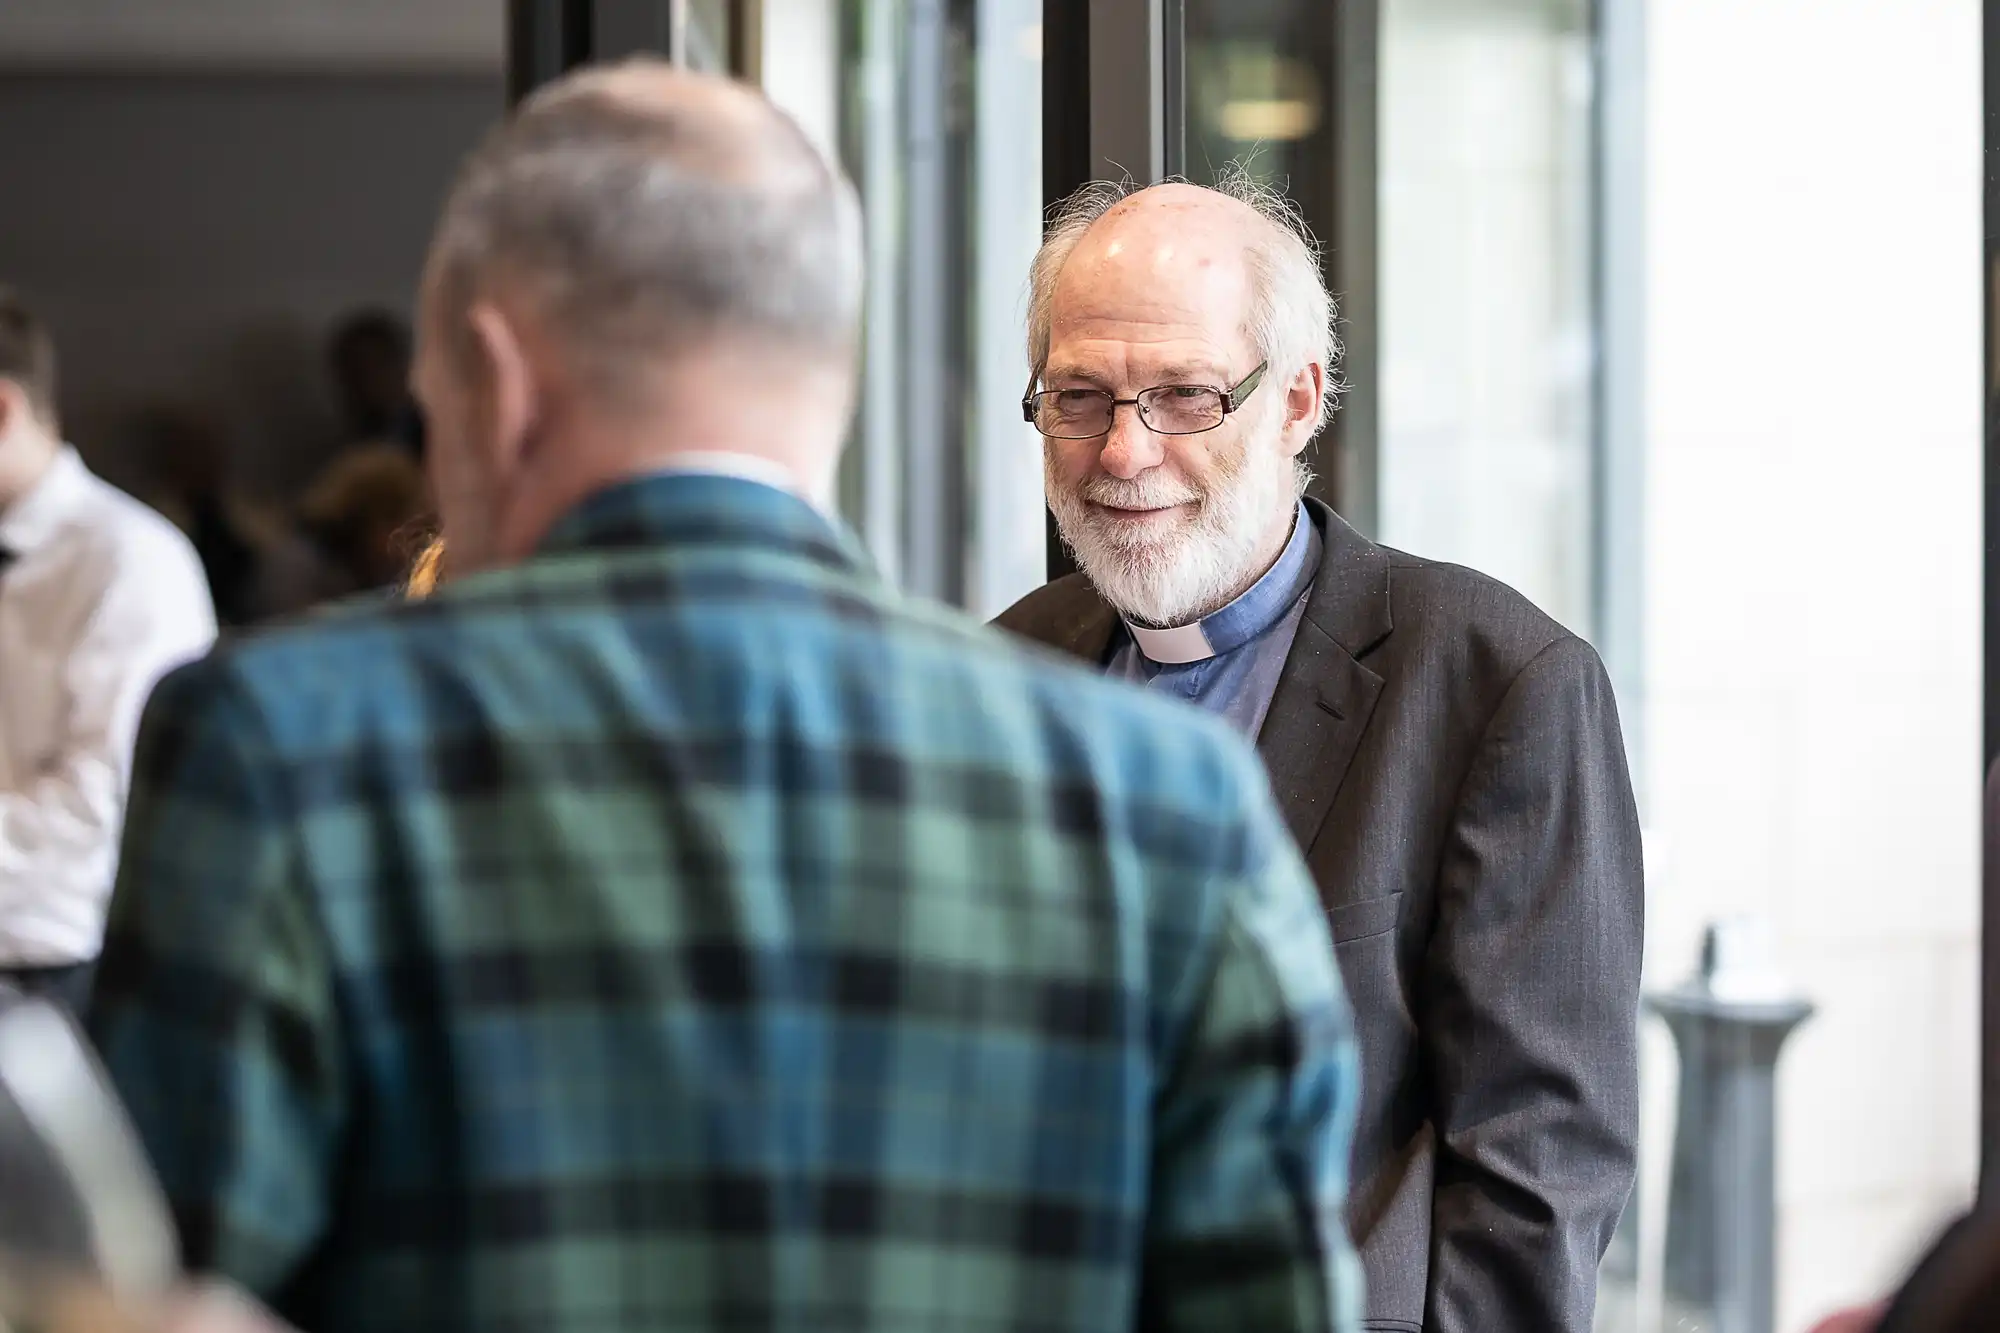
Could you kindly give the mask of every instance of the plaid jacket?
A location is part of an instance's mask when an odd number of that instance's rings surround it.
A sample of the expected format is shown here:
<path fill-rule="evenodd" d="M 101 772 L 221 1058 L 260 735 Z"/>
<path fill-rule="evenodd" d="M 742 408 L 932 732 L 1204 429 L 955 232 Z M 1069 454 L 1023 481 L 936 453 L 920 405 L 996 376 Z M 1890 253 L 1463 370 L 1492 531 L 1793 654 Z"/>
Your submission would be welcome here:
<path fill-rule="evenodd" d="M 834 529 L 798 500 L 742 480 L 681 474 L 606 491 L 566 519 L 527 566 L 469 578 L 422 603 L 359 606 L 231 646 L 163 683 L 146 716 L 92 1029 L 175 1206 L 191 1265 L 242 1281 L 311 1333 L 567 1333 L 571 1330 L 1317 1330 L 1354 1328 L 1358 1275 L 1339 1222 L 1357 1077 L 1347 1014 L 1321 912 L 1250 751 L 1211 719 L 1053 662 L 886 590 Z"/>

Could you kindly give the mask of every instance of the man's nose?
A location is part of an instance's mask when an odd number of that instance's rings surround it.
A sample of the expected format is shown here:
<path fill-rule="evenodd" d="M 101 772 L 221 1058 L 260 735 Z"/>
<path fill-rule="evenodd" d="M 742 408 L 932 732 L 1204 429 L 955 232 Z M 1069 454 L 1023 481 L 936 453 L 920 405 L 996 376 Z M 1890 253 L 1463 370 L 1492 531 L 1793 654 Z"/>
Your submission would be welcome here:
<path fill-rule="evenodd" d="M 1100 466 L 1106 473 L 1128 481 L 1163 462 L 1164 452 L 1160 438 L 1145 425 L 1135 405 L 1121 404 L 1114 408 L 1113 420 L 1100 455 Z"/>

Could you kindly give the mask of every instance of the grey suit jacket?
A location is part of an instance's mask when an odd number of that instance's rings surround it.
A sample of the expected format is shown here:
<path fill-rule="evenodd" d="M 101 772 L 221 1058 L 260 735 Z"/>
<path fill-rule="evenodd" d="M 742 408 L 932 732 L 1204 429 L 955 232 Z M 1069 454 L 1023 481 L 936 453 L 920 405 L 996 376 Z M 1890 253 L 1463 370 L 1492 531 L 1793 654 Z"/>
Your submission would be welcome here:
<path fill-rule="evenodd" d="M 1463 568 L 1423 560 L 1370 543 L 1324 506 L 1307 502 L 1324 536 L 1324 559 L 1259 740 L 1282 810 L 1319 883 L 1359 1030 L 1364 1080 L 1348 1218 L 1367 1271 L 1366 1328 L 1415 1333 L 1589 1333 L 1598 1263 L 1632 1188 L 1637 1132 L 1637 1021 L 1644 891 L 1638 823 L 1612 690 L 1596 653 L 1506 586 Z M 1079 574 L 1033 592 L 998 619 L 1003 628 L 1103 664 L 1124 634 L 1116 615 Z"/>

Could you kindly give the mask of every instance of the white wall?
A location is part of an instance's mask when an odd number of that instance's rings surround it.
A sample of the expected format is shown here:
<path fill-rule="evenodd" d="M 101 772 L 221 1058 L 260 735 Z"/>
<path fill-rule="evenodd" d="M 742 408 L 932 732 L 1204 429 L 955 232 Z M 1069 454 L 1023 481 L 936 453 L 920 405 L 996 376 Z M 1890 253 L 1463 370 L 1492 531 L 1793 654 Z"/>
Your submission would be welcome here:
<path fill-rule="evenodd" d="M 1981 568 L 1981 12 L 1975 0 L 1658 0 L 1649 7 L 1647 621 L 1652 863 L 1651 984 L 1670 984 L 1690 969 L 1702 920 L 1746 908 L 1769 914 L 1786 964 L 1820 1008 L 1780 1066 L 1780 1328 L 1794 1329 L 1833 1302 L 1879 1293 L 1949 1211 L 1970 1200 L 1976 1161 Z"/>

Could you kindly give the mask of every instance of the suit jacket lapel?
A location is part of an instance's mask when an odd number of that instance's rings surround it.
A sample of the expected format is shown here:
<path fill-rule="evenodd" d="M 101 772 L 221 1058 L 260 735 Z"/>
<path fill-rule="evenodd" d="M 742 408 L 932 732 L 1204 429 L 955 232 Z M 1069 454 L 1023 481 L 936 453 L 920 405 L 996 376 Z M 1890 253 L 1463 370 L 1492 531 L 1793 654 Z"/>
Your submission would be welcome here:
<path fill-rule="evenodd" d="M 1080 574 L 1072 574 L 1047 585 L 995 620 L 997 625 L 1099 667 L 1107 664 L 1120 622 L 1116 613 Z"/>
<path fill-rule="evenodd" d="M 1100 666 L 1107 664 L 1112 651 L 1114 634 L 1120 627 L 1120 619 L 1110 606 L 1098 599 L 1096 608 L 1081 615 L 1061 628 L 1063 636 L 1056 646 L 1086 662 Z"/>
<path fill-rule="evenodd" d="M 1344 779 L 1381 692 L 1383 679 L 1358 660 L 1391 632 L 1388 555 L 1315 500 L 1307 500 L 1310 515 L 1323 531 L 1322 563 L 1258 739 L 1281 810 L 1299 847 L 1309 850 Z"/>

